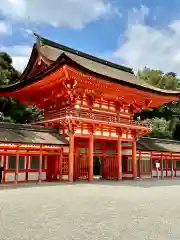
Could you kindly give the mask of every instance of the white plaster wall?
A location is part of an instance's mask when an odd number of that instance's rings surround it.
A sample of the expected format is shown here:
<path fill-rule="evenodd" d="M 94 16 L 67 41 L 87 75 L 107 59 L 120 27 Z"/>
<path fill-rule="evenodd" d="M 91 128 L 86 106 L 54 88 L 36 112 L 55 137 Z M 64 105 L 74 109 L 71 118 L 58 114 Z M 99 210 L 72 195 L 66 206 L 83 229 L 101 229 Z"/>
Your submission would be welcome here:
<path fill-rule="evenodd" d="M 103 136 L 109 136 L 109 132 L 103 132 Z"/>
<path fill-rule="evenodd" d="M 133 177 L 133 174 L 129 173 L 128 173 L 123 173 L 122 176 L 125 177 L 130 177 L 128 178 Z"/>
<path fill-rule="evenodd" d="M 170 170 L 167 171 L 167 176 L 170 177 L 171 177 L 172 171 Z"/>
<path fill-rule="evenodd" d="M 99 136 L 101 136 L 101 131 L 95 131 L 94 135 Z"/>
<path fill-rule="evenodd" d="M 87 129 L 83 129 L 83 134 L 89 134 L 89 131 Z"/>
<path fill-rule="evenodd" d="M 157 177 L 157 171 L 155 170 L 152 171 L 152 175 L 153 177 Z M 166 171 L 163 171 L 163 177 L 166 177 Z M 159 170 L 159 177 L 161 177 L 161 170 Z M 168 175 L 171 176 L 171 175 Z M 170 173 L 170 174 L 172 174 Z"/>
<path fill-rule="evenodd" d="M 39 176 L 39 173 L 37 172 L 29 172 L 28 175 L 28 180 L 30 181 L 33 180 L 31 181 L 35 180 L 38 180 Z"/>
<path fill-rule="evenodd" d="M 130 149 L 126 149 L 122 150 L 122 155 L 132 155 L 132 150 Z"/>
<path fill-rule="evenodd" d="M 68 175 L 63 175 L 62 178 L 64 180 L 68 180 Z"/>
<path fill-rule="evenodd" d="M 70 147 L 67 146 L 63 147 L 63 151 L 64 153 L 68 153 L 69 152 L 69 148 Z"/>
<path fill-rule="evenodd" d="M 141 173 L 141 178 L 144 179 L 150 179 L 151 177 L 151 175 L 142 175 Z"/>
<path fill-rule="evenodd" d="M 15 181 L 15 173 L 6 173 L 5 178 L 5 182 L 10 182 Z"/>
<path fill-rule="evenodd" d="M 180 170 L 176 170 L 176 176 L 179 177 L 180 177 Z"/>
<path fill-rule="evenodd" d="M 18 181 L 25 181 L 26 179 L 26 173 L 18 173 Z"/>
<path fill-rule="evenodd" d="M 8 182 L 15 181 L 15 173 L 6 173 L 5 181 Z M 39 173 L 28 173 L 28 180 L 38 180 L 39 178 Z M 23 173 L 18 173 L 18 181 L 25 181 L 26 179 L 26 174 L 25 172 Z M 41 179 L 42 180 L 46 180 L 46 172 L 42 172 Z"/>
<path fill-rule="evenodd" d="M 46 172 L 42 172 L 41 176 L 41 180 L 46 180 Z"/>
<path fill-rule="evenodd" d="M 111 137 L 117 137 L 119 136 L 115 133 L 117 132 L 112 132 L 111 135 Z"/>
<path fill-rule="evenodd" d="M 132 146 L 132 142 L 122 142 L 122 148 L 125 147 Z"/>

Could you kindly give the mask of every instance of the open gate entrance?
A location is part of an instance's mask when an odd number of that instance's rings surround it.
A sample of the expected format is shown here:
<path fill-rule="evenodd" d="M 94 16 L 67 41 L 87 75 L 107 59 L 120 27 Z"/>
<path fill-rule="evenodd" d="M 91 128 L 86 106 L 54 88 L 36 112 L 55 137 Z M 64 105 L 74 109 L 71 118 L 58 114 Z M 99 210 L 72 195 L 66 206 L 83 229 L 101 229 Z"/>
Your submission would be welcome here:
<path fill-rule="evenodd" d="M 114 142 L 106 141 L 99 141 L 94 143 L 95 144 L 94 148 L 93 165 L 93 172 L 94 178 L 98 179 L 118 179 L 118 164 L 116 150 L 114 152 L 111 148 L 113 147 L 116 148 L 116 144 Z M 82 139 L 84 140 L 77 139 L 76 142 L 76 147 L 74 159 L 74 180 L 88 180 L 88 169 L 89 171 L 88 164 L 89 153 L 88 150 L 88 139 Z M 111 146 L 107 145 L 111 143 Z"/>
<path fill-rule="evenodd" d="M 115 154 L 99 154 L 94 156 L 94 164 L 93 168 L 94 172 L 94 177 L 95 177 L 99 176 L 101 180 L 102 179 L 111 180 L 118 179 L 118 166 L 117 155 Z"/>
<path fill-rule="evenodd" d="M 102 168 L 101 170 L 102 166 L 103 156 L 99 155 L 94 155 L 93 164 L 93 175 L 95 176 L 99 176 L 100 178 L 101 174 Z"/>

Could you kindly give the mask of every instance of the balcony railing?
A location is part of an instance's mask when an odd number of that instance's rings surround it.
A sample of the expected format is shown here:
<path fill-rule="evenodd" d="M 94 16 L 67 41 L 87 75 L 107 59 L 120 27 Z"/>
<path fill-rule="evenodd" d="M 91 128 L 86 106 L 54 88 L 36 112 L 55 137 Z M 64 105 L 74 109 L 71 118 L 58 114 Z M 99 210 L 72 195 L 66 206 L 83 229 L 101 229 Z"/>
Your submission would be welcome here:
<path fill-rule="evenodd" d="M 118 124 L 126 124 L 140 126 L 148 128 L 151 128 L 151 124 L 149 123 L 145 123 L 141 121 L 136 121 L 119 117 L 115 115 L 105 115 L 105 113 L 98 112 L 92 111 L 88 111 L 80 109 L 68 108 L 64 108 L 59 111 L 60 112 L 53 113 L 53 112 L 46 115 L 44 117 L 41 121 L 43 121 L 54 118 L 58 118 L 62 119 L 68 117 L 70 117 L 80 119 L 84 119 L 94 121 L 102 121 L 111 124 L 111 123 Z"/>

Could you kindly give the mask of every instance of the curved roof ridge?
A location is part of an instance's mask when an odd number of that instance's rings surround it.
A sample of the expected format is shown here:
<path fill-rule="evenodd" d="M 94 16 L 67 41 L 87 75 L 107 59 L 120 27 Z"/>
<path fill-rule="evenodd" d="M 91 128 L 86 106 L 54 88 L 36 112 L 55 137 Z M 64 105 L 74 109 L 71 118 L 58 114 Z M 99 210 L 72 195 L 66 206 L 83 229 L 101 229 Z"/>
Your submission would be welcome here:
<path fill-rule="evenodd" d="M 66 51 L 71 53 L 88 59 L 105 65 L 121 70 L 132 74 L 134 75 L 133 69 L 132 68 L 117 64 L 101 58 L 97 57 L 94 56 L 87 53 L 81 52 L 83 51 L 76 50 L 72 48 L 66 46 L 43 37 L 35 33 L 34 34 L 38 41 L 40 41 L 42 44 L 46 45 L 59 49 Z"/>

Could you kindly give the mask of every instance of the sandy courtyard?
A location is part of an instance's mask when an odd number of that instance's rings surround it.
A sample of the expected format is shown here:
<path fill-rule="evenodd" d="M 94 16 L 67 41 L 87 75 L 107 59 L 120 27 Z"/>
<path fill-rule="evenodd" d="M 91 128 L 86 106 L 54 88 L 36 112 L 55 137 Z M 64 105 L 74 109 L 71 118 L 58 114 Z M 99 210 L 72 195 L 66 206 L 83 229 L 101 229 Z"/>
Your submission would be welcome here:
<path fill-rule="evenodd" d="M 0 187 L 0 240 L 32 240 L 40 239 L 59 240 L 87 240 L 105 239 L 132 240 L 146 240 L 150 239 L 155 240 L 176 240 L 180 240 L 180 180 L 164 180 L 162 181 L 140 181 L 134 182 L 130 181 L 122 182 L 114 182 L 104 181 L 91 184 L 85 183 L 71 184 L 73 185 L 61 184 L 54 185 L 48 184 L 42 184 L 42 186 L 32 186 L 13 188 L 7 188 Z"/>

